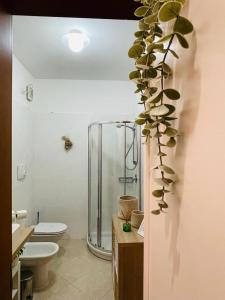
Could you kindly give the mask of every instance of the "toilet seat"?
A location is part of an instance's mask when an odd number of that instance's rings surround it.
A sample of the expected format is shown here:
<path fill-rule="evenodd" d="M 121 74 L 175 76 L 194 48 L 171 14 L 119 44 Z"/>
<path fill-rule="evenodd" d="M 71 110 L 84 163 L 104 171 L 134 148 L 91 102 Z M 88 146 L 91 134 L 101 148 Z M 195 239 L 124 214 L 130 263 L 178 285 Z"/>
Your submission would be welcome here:
<path fill-rule="evenodd" d="M 56 235 L 64 233 L 67 229 L 67 225 L 62 223 L 48 223 L 42 222 L 35 226 L 34 233 L 32 234 L 37 235 Z"/>

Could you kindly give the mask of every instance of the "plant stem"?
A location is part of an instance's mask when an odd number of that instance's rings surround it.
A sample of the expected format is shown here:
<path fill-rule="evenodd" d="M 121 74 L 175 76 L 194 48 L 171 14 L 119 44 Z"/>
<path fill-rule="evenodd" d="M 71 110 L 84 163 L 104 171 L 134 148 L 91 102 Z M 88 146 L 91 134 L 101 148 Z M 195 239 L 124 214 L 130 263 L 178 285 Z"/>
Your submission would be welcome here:
<path fill-rule="evenodd" d="M 165 53 L 162 62 L 162 66 L 166 61 L 166 59 L 171 46 L 175 35 L 174 33 L 171 37 L 169 42 Z M 163 67 L 161 67 L 161 91 L 165 90 L 164 89 L 164 80 Z M 161 140 L 159 136 L 158 136 L 157 140 L 158 142 L 158 149 L 160 153 L 161 151 Z M 163 164 L 163 160 L 162 156 L 159 156 L 160 164 L 161 167 Z M 156 130 L 157 128 L 157 134 L 159 135 L 160 133 L 159 127 L 160 125 L 158 123 Z M 164 179 L 164 173 L 162 170 L 161 173 L 162 179 Z M 162 200 L 164 203 L 164 199 L 165 193 L 163 193 L 161 201 Z M 163 105 L 163 95 L 162 93 L 161 105 Z M 165 189 L 163 185 L 163 187 L 163 192 Z M 161 210 L 162 212 L 162 207 Z"/>

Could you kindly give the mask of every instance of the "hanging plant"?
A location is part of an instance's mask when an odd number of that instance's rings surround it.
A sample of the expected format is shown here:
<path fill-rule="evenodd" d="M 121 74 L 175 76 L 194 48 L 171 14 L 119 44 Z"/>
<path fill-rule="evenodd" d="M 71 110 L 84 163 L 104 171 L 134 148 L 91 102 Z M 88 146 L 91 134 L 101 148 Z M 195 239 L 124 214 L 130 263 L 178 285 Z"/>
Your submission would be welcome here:
<path fill-rule="evenodd" d="M 135 59 L 136 70 L 131 72 L 129 75 L 130 80 L 135 81 L 137 88 L 135 93 L 140 93 L 140 104 L 143 104 L 145 110 L 136 118 L 136 124 L 143 125 L 142 134 L 148 139 L 152 138 L 158 149 L 157 157 L 158 161 L 155 169 L 159 175 L 155 180 L 160 187 L 152 192 L 158 203 L 158 208 L 152 211 L 153 214 L 158 215 L 167 209 L 166 194 L 170 192 L 169 187 L 174 183 L 175 171 L 165 163 L 167 154 L 165 149 L 176 147 L 176 140 L 179 133 L 172 123 L 177 119 L 174 114 L 176 110 L 176 106 L 175 102 L 181 98 L 180 92 L 172 88 L 165 88 L 166 81 L 171 78 L 173 71 L 167 60 L 169 54 L 178 59 L 178 55 L 173 49 L 173 43 L 177 40 L 181 47 L 188 48 L 189 46 L 185 36 L 193 31 L 193 25 L 188 19 L 180 15 L 182 8 L 186 0 L 134 0 L 139 2 L 143 5 L 136 9 L 135 16 L 140 17 L 139 24 L 139 30 L 134 34 L 136 38 L 133 45 L 129 50 L 128 57 Z M 169 21 L 169 28 L 173 28 L 169 32 L 165 31 L 166 25 Z"/>

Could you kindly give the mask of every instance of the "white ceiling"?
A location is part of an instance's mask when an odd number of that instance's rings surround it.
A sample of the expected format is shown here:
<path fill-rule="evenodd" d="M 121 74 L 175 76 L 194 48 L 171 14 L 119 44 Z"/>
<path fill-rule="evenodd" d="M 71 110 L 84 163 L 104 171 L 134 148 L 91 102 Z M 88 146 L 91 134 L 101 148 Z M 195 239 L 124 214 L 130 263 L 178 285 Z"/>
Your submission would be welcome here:
<path fill-rule="evenodd" d="M 32 74 L 37 78 L 48 78 L 91 80 L 128 80 L 128 73 L 133 69 L 133 61 L 127 57 L 127 52 L 134 39 L 133 34 L 136 31 L 137 25 L 136 21 L 120 20 L 87 19 L 67 18 L 39 17 L 13 16 L 13 45 L 14 53 Z M 82 30 L 88 34 L 90 41 L 89 46 L 79 53 L 74 53 L 70 51 L 63 38 L 64 35 L 74 29 Z"/>

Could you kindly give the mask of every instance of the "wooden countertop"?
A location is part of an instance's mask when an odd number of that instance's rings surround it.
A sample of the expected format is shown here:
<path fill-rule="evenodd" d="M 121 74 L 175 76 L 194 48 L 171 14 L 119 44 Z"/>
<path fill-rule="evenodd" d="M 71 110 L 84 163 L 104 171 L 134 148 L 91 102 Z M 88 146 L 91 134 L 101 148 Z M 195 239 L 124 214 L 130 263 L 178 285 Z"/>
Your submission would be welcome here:
<path fill-rule="evenodd" d="M 18 232 L 17 236 L 12 238 L 12 260 L 14 259 L 18 251 L 22 248 L 25 243 L 29 238 L 33 232 L 34 231 L 34 227 L 28 227 L 26 228 L 21 228 L 19 234 Z"/>
<path fill-rule="evenodd" d="M 117 215 L 113 215 L 113 221 L 114 229 L 116 234 L 117 242 L 120 244 L 135 244 L 144 243 L 144 238 L 137 233 L 138 229 L 132 227 L 132 231 L 130 232 L 124 232 L 123 229 L 123 224 L 125 221 L 118 218 Z"/>

